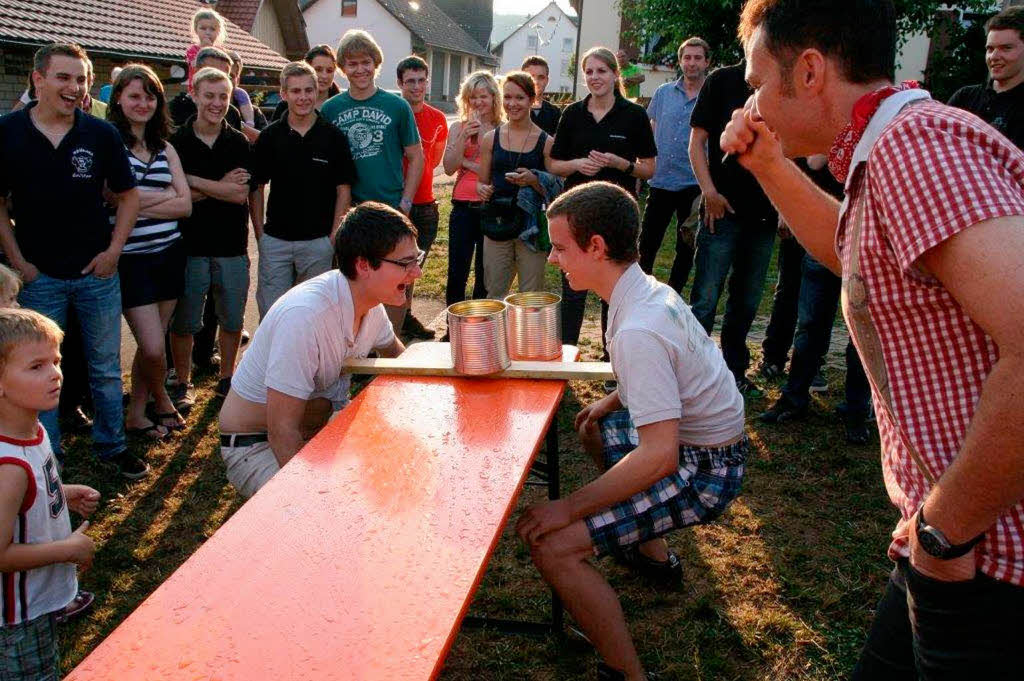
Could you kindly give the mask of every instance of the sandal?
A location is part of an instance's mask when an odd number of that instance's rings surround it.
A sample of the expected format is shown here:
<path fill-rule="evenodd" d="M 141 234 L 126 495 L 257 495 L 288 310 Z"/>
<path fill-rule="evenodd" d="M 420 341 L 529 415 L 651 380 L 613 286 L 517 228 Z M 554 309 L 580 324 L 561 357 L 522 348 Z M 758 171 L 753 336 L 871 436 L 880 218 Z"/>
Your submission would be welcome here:
<path fill-rule="evenodd" d="M 176 409 L 170 412 L 164 413 L 154 413 L 153 417 L 158 423 L 156 424 L 172 432 L 185 430 L 186 424 L 182 416 Z M 166 420 L 172 420 L 174 423 L 167 423 Z"/>
<path fill-rule="evenodd" d="M 125 433 L 127 435 L 155 442 L 164 440 L 170 433 L 161 424 L 151 423 L 149 426 L 134 428 L 125 427 Z"/>
<path fill-rule="evenodd" d="M 63 623 L 80 615 L 91 608 L 95 599 L 94 593 L 82 590 L 79 590 L 74 598 L 57 616 L 57 622 Z"/>

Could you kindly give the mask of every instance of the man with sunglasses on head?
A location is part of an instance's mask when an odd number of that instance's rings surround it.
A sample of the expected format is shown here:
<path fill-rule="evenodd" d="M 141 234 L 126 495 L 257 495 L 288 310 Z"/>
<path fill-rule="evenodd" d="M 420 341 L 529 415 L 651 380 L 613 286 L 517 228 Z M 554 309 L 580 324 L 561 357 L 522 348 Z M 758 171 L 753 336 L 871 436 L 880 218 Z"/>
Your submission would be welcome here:
<path fill-rule="evenodd" d="M 305 281 L 285 293 L 264 317 L 234 374 L 228 395 L 220 412 L 221 454 L 225 462 L 227 478 L 244 498 L 249 498 L 286 464 L 329 419 L 348 402 L 349 377 L 341 371 L 348 357 L 366 357 L 372 349 L 383 357 L 396 357 L 404 351 L 383 305 L 402 305 L 408 288 L 421 276 L 425 253 L 417 247 L 415 228 L 405 215 L 379 202 L 366 202 L 348 212 L 335 237 L 334 250 L 339 268 Z"/>

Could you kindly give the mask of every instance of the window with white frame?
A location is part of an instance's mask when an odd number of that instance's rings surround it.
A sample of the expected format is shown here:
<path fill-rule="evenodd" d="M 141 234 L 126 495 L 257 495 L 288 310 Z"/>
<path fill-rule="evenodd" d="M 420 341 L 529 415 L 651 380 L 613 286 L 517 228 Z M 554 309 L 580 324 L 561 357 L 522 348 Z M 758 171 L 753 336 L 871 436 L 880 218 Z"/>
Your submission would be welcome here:
<path fill-rule="evenodd" d="M 573 38 L 568 37 L 563 38 L 562 53 L 569 53 L 573 51 Z"/>
<path fill-rule="evenodd" d="M 527 48 L 533 50 L 537 50 L 539 46 L 539 42 L 537 34 L 528 34 L 527 39 Z"/>

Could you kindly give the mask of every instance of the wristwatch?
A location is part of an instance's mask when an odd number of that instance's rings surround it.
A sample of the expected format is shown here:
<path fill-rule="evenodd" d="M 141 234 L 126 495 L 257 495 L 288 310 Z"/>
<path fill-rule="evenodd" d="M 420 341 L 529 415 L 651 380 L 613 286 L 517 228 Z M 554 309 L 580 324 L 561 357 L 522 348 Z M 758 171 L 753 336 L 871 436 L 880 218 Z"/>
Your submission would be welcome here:
<path fill-rule="evenodd" d="M 947 560 L 960 557 L 966 554 L 984 538 L 984 532 L 965 543 L 956 545 L 951 544 L 941 530 L 928 524 L 924 517 L 923 506 L 917 515 L 916 531 L 919 543 L 929 555 L 942 560 Z"/>
<path fill-rule="evenodd" d="M 631 176 L 633 173 L 635 169 L 635 162 L 630 161 L 625 172 L 626 172 L 626 174 Z"/>
<path fill-rule="evenodd" d="M 411 200 L 407 198 L 403 197 L 400 201 L 399 205 L 401 210 L 408 212 L 411 208 L 413 204 Z"/>

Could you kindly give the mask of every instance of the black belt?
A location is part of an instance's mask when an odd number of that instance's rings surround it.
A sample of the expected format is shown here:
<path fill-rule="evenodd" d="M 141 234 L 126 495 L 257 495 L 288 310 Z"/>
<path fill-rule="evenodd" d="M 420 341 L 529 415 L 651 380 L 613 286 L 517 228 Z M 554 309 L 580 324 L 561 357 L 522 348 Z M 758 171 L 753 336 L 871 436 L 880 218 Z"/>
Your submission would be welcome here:
<path fill-rule="evenodd" d="M 268 441 L 268 433 L 255 433 L 253 434 L 229 434 L 231 435 L 221 434 L 220 439 L 221 447 L 228 447 L 233 448 L 246 447 L 261 443 Z"/>

